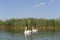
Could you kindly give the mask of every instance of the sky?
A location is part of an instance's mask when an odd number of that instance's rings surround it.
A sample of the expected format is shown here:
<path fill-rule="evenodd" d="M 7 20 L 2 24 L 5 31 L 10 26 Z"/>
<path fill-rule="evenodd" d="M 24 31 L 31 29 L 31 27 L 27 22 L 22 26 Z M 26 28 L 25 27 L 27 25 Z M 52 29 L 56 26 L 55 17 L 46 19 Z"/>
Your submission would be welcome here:
<path fill-rule="evenodd" d="M 36 18 L 60 18 L 60 0 L 0 0 L 0 20 L 4 20 L 14 18 L 27 18 L 31 17 Z"/>

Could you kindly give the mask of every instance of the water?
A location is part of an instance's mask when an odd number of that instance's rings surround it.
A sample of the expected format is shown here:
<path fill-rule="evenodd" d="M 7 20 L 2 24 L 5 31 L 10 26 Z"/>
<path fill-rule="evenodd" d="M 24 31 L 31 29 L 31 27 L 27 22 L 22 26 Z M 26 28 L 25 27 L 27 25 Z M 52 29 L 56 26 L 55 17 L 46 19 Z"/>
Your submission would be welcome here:
<path fill-rule="evenodd" d="M 1 31 L 0 32 L 0 40 L 60 40 L 60 32 L 58 31 L 53 32 L 55 31 L 40 31 L 36 34 L 32 34 L 32 35 L 26 37 L 25 39 L 24 34 L 23 32 L 16 32 L 12 31 L 14 32 Z"/>

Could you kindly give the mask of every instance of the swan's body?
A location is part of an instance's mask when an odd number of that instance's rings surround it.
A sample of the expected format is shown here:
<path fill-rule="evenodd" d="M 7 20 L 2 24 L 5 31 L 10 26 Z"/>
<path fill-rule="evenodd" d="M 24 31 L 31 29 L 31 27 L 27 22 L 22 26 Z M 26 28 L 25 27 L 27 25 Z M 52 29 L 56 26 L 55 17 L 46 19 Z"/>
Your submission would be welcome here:
<path fill-rule="evenodd" d="M 32 33 L 37 33 L 38 31 L 38 29 L 36 29 L 32 28 Z"/>
<path fill-rule="evenodd" d="M 37 33 L 37 29 L 35 29 L 31 31 L 34 33 Z"/>
<path fill-rule="evenodd" d="M 29 30 L 25 30 L 24 34 L 27 36 L 31 35 L 31 31 Z"/>
<path fill-rule="evenodd" d="M 27 30 L 27 27 L 25 27 L 24 35 L 27 36 L 31 35 L 31 30 Z"/>

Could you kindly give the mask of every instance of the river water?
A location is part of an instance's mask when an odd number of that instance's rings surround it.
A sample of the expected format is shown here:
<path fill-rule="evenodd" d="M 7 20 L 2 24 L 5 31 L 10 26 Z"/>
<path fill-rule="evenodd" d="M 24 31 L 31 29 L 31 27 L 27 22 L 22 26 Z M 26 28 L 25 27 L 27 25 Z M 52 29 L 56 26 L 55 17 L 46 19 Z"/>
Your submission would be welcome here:
<path fill-rule="evenodd" d="M 31 35 L 26 37 L 25 39 L 24 34 L 24 32 L 20 31 L 22 32 L 16 32 L 12 31 L 14 32 L 4 31 L 0 31 L 0 40 L 60 40 L 60 32 L 58 31 L 39 31 L 38 33 L 34 34 Z"/>

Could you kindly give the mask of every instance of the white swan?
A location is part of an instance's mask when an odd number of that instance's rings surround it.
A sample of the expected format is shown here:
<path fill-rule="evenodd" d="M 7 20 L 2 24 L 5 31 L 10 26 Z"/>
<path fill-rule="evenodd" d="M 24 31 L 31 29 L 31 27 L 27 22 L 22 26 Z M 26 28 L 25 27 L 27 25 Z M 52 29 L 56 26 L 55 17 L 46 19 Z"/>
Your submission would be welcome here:
<path fill-rule="evenodd" d="M 28 36 L 32 35 L 31 34 L 31 30 L 27 30 L 27 27 L 25 27 L 25 29 L 24 33 L 25 37 Z"/>
<path fill-rule="evenodd" d="M 32 33 L 37 33 L 38 31 L 38 29 L 34 29 L 32 26 Z"/>

